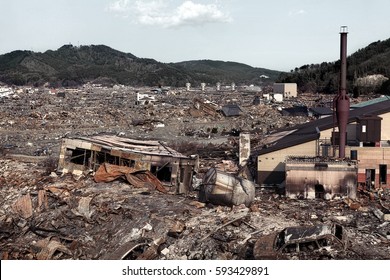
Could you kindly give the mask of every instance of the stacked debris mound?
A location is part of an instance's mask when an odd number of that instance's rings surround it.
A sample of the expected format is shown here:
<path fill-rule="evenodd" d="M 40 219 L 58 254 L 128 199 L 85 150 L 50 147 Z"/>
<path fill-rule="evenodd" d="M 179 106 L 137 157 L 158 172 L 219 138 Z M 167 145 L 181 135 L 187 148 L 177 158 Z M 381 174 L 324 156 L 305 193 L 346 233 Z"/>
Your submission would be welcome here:
<path fill-rule="evenodd" d="M 286 227 L 308 226 L 337 223 L 343 226 L 349 237 L 347 250 L 330 248 L 325 256 L 337 259 L 389 259 L 390 226 L 386 218 L 388 203 L 390 196 L 388 192 L 361 194 L 353 201 L 337 199 L 331 201 L 319 200 L 294 200 L 281 196 L 270 189 L 257 189 L 252 203 L 247 207 L 243 204 L 236 206 L 224 206 L 199 202 L 196 191 L 183 196 L 160 192 L 145 185 L 137 187 L 121 180 L 97 183 L 91 175 L 76 176 L 68 174 L 59 177 L 54 173 L 49 174 L 42 164 L 0 159 L 0 197 L 2 204 L 0 211 L 0 249 L 1 259 L 163 259 L 171 260 L 192 259 L 255 259 L 255 243 L 264 236 L 281 231 Z M 317 254 L 306 251 L 297 258 L 314 259 L 321 257 Z M 286 256 L 294 258 L 298 256 Z"/>

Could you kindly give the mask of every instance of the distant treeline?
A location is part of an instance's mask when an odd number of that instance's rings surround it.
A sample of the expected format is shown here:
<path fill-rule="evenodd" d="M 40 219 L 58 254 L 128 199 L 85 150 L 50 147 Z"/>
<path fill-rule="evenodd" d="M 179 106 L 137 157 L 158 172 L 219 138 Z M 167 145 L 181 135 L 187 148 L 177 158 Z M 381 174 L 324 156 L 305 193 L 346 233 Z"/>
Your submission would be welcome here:
<path fill-rule="evenodd" d="M 390 81 L 379 77 L 379 81 L 376 81 L 375 78 L 363 80 L 362 78 L 372 75 L 382 75 L 386 78 L 390 78 L 390 39 L 374 42 L 364 48 L 359 50 L 347 58 L 347 74 L 348 88 L 349 92 L 355 95 L 374 93 L 390 94 Z M 340 64 L 340 60 L 333 62 L 325 62 L 318 64 L 304 65 L 291 71 L 290 73 L 282 73 L 277 81 L 284 82 L 292 82 L 297 83 L 298 87 L 301 92 L 315 92 L 328 93 L 332 94 L 338 91 Z"/>

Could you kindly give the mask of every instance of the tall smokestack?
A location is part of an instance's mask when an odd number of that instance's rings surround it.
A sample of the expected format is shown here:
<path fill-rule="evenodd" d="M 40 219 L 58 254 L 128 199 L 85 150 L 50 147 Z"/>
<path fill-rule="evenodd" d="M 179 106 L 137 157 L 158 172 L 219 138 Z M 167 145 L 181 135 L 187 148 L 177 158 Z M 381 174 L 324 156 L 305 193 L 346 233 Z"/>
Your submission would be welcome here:
<path fill-rule="evenodd" d="M 344 158 L 345 156 L 346 130 L 347 125 L 349 116 L 350 100 L 347 94 L 347 83 L 346 79 L 347 73 L 347 35 L 348 33 L 347 26 L 342 26 L 340 32 L 340 55 L 341 65 L 340 74 L 339 91 L 338 95 L 334 98 L 334 104 L 336 108 L 336 112 L 337 120 L 339 131 L 339 158 Z"/>

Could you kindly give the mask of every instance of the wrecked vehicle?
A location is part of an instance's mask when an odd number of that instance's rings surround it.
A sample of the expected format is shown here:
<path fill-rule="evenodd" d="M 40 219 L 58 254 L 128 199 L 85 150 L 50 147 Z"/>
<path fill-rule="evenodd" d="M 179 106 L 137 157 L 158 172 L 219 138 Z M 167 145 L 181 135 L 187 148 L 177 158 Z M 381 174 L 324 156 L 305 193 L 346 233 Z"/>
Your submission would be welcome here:
<path fill-rule="evenodd" d="M 253 252 L 255 259 L 306 259 L 308 256 L 311 260 L 315 256 L 320 259 L 333 258 L 331 251 L 336 250 L 343 251 L 347 249 L 348 243 L 348 238 L 346 230 L 340 224 L 318 224 L 320 225 L 295 227 L 288 227 L 279 232 L 272 233 L 259 238 L 254 245 Z"/>

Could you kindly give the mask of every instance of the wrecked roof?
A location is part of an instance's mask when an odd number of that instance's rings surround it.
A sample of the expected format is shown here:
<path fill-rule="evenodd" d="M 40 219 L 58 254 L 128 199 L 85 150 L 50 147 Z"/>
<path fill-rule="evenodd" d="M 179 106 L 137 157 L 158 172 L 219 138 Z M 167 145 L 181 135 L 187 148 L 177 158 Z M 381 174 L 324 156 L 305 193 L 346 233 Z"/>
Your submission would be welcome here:
<path fill-rule="evenodd" d="M 127 138 L 111 135 L 97 135 L 90 137 L 86 137 L 72 138 L 78 140 L 89 142 L 96 145 L 99 145 L 106 149 L 111 150 L 121 150 L 122 152 L 137 153 L 152 155 L 166 156 L 180 158 L 189 158 L 164 144 L 162 141 L 144 140 L 138 140 Z"/>

